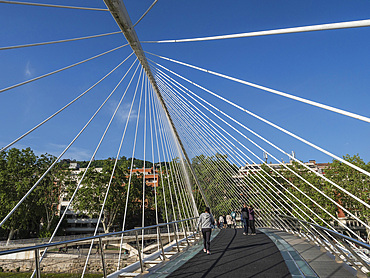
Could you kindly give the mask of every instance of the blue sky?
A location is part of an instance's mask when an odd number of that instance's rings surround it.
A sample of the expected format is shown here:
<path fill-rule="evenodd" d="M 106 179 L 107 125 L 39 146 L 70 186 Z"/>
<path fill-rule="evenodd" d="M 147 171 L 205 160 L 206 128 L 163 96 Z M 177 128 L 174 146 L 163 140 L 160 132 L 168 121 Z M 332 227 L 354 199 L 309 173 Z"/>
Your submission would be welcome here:
<path fill-rule="evenodd" d="M 370 81 L 369 77 L 370 59 L 370 28 L 352 29 L 179 44 L 143 44 L 144 50 L 172 58 L 262 85 L 370 117 Z M 180 1 L 160 0 L 135 29 L 141 41 L 185 38 L 227 34 L 327 23 L 367 19 L 370 11 L 370 2 L 363 1 Z M 212 76 L 152 57 L 148 57 L 154 60 L 255 113 L 340 156 L 359 153 L 366 162 L 370 161 L 369 124 L 352 119 Z M 125 48 L 64 72 L 0 94 L 0 117 L 1 121 L 0 146 L 4 146 L 53 113 L 96 82 L 129 54 L 131 49 Z M 5 46 L 55 40 L 119 31 L 109 12 L 95 11 L 85 11 L 0 4 L 0 47 Z M 0 87 L 4 88 L 90 57 L 125 43 L 123 35 L 114 35 L 109 37 L 45 46 L 0 51 Z M 56 155 L 69 143 L 116 84 L 132 62 L 132 58 L 121 68 L 82 99 L 14 146 L 21 148 L 29 146 L 38 154 L 47 152 Z M 193 87 L 189 86 L 195 92 L 288 152 L 295 151 L 298 158 L 304 161 L 311 159 L 321 162 L 329 162 L 331 158 L 297 141 Z M 89 159 L 120 97 L 118 92 L 64 158 Z M 99 152 L 97 158 L 115 157 L 130 103 L 125 101 L 121 110 Z M 131 18 L 134 23 L 150 5 L 153 1 L 124 1 Z M 132 140 L 136 118 L 130 120 L 129 130 L 122 154 L 131 157 Z M 62 5 L 86 6 L 87 1 L 58 1 Z M 89 0 L 89 7 L 105 7 L 103 1 Z M 269 148 L 278 158 L 287 161 L 286 157 Z M 138 147 L 136 156 L 143 158 L 143 148 Z M 56 1 L 39 0 L 40 3 L 56 3 Z M 262 157 L 262 151 L 255 149 L 256 153 Z M 132 96 L 134 90 L 130 88 L 128 95 Z"/>

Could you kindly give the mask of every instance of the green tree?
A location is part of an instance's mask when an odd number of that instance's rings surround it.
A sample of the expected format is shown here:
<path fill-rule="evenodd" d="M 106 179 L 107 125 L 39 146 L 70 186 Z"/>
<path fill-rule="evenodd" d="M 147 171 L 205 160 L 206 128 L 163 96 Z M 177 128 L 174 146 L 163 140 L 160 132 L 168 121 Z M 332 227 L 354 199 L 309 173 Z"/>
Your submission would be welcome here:
<path fill-rule="evenodd" d="M 73 209 L 87 215 L 92 218 L 98 218 L 107 190 L 113 168 L 114 161 L 110 160 L 105 160 L 101 171 L 91 168 L 87 172 L 81 186 L 73 203 Z M 120 230 L 123 220 L 127 194 L 129 175 L 129 161 L 124 158 L 117 165 L 112 179 L 110 188 L 104 208 L 101 221 L 105 233 L 108 233 L 116 225 Z M 146 200 L 142 205 L 142 190 L 143 180 L 142 176 L 133 173 L 131 180 L 129 200 L 127 209 L 128 213 L 126 217 L 126 225 L 125 229 L 132 228 L 136 226 L 141 226 L 141 215 L 142 207 L 144 204 L 146 225 L 153 224 L 153 220 L 152 211 L 154 203 L 152 200 L 154 195 L 151 187 L 146 185 Z M 68 191 L 72 192 L 76 186 L 70 186 Z"/>
<path fill-rule="evenodd" d="M 333 160 L 329 168 L 325 171 L 326 176 L 344 189 L 368 204 L 370 203 L 370 178 L 366 175 L 351 167 L 337 160 Z M 337 188 L 333 188 L 334 196 L 337 202 L 346 208 L 353 214 L 359 217 L 359 218 L 370 226 L 370 211 L 367 207 L 356 200 L 352 197 Z M 370 172 L 370 163 L 365 163 L 358 154 L 352 156 L 348 155 L 343 156 L 343 159 L 369 172 Z M 368 236 L 370 233 L 369 229 L 367 229 Z"/>
<path fill-rule="evenodd" d="M 36 173 L 37 157 L 30 148 L 28 148 L 21 150 L 13 148 L 0 154 L 0 204 L 1 202 L 0 211 L 1 219 L 3 219 L 23 197 L 36 181 Z M 37 194 L 33 191 L 4 224 L 1 228 L 8 230 L 8 242 L 12 239 L 16 232 L 27 231 L 37 231 L 40 217 L 40 208 L 37 204 Z"/>
<path fill-rule="evenodd" d="M 192 209 L 193 205 L 188 203 L 188 189 L 183 190 L 183 184 L 178 179 L 177 169 L 181 169 L 181 163 L 179 158 L 175 158 L 170 162 L 165 165 L 164 164 L 158 169 L 162 169 L 162 173 L 163 174 L 159 173 L 159 177 L 158 186 L 156 190 L 157 194 L 158 210 L 159 209 L 160 216 L 164 221 L 166 218 L 166 213 L 165 209 L 167 208 L 167 214 L 169 222 L 177 220 L 181 218 L 187 218 L 193 216 L 193 211 L 189 211 L 188 209 Z M 194 195 L 194 189 L 193 192 Z"/>
<path fill-rule="evenodd" d="M 44 177 L 41 181 L 38 186 L 35 190 L 37 197 L 37 205 L 42 209 L 41 214 L 41 221 L 42 225 L 39 237 L 50 237 L 59 219 L 59 213 L 58 206 L 61 194 L 62 194 L 64 186 L 64 182 L 66 178 L 68 171 L 62 169 L 62 165 L 56 164 Z M 42 154 L 38 159 L 36 165 L 36 173 L 38 177 L 41 177 L 55 160 L 57 158 L 49 154 Z"/>
<path fill-rule="evenodd" d="M 330 185 L 321 178 L 311 171 L 294 161 L 288 168 L 295 172 L 294 173 L 286 169 L 281 172 L 285 178 L 291 182 L 294 186 L 284 180 L 285 187 L 293 194 L 286 193 L 289 199 L 304 211 L 308 215 L 312 217 L 315 221 L 321 225 L 325 225 L 321 219 L 328 221 L 333 221 L 329 214 L 335 217 L 337 209 L 336 205 L 317 190 L 321 191 L 326 195 L 332 199 L 334 199 L 334 193 Z M 304 219 L 309 220 L 307 216 Z M 319 189 L 315 190 L 315 188 Z"/>
<path fill-rule="evenodd" d="M 230 195 L 230 183 L 234 183 L 233 175 L 237 175 L 238 168 L 227 160 L 227 155 L 223 155 L 218 153 L 216 155 L 210 156 L 201 155 L 197 156 L 192 159 L 192 165 L 201 187 L 202 187 L 210 206 L 215 215 L 228 213 L 235 209 L 239 208 L 241 206 L 240 197 L 232 193 Z"/>

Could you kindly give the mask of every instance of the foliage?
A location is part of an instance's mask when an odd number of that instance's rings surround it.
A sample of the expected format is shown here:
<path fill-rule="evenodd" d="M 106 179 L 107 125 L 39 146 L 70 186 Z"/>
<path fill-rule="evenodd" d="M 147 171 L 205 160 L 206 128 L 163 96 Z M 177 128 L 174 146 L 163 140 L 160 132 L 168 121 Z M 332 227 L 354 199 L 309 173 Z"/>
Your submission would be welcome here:
<path fill-rule="evenodd" d="M 233 182 L 232 176 L 237 174 L 237 167 L 229 162 L 227 160 L 227 155 L 223 155 L 218 153 L 213 156 L 209 156 L 201 155 L 197 156 L 192 159 L 192 165 L 198 180 L 202 188 L 212 210 L 215 215 L 223 214 L 227 214 L 241 206 L 239 198 L 232 193 L 230 195 L 230 186 L 229 184 Z"/>
<path fill-rule="evenodd" d="M 0 154 L 0 215 L 2 220 L 22 198 L 37 180 L 36 172 L 37 158 L 30 148 L 20 150 L 13 148 Z M 24 232 L 28 230 L 37 230 L 41 213 L 40 207 L 36 205 L 38 197 L 36 192 L 32 192 L 4 224 L 1 228 L 9 231 L 8 238 L 8 242 L 16 232 Z"/>
<path fill-rule="evenodd" d="M 107 234 L 115 225 L 120 229 L 122 225 L 126 203 L 129 175 L 129 167 L 131 161 L 123 157 L 117 165 L 113 177 L 111 175 L 114 165 L 114 161 L 110 159 L 104 161 L 101 171 L 93 168 L 89 168 L 84 178 L 73 203 L 73 208 L 81 213 L 85 214 L 92 218 L 98 218 L 106 195 L 109 183 L 111 184 L 109 190 L 103 212 L 101 221 L 104 230 Z M 142 203 L 143 187 L 143 177 L 133 174 L 131 180 L 130 187 L 129 200 L 127 208 L 128 214 L 126 220 L 125 229 L 132 228 L 136 226 L 141 226 Z M 151 213 L 152 209 L 148 204 L 152 204 L 153 192 L 151 187 L 145 185 L 146 196 L 145 208 L 144 206 L 146 220 L 145 221 L 146 225 L 153 224 Z M 69 187 L 70 194 L 75 190 L 76 184 L 72 183 Z M 80 176 L 82 179 L 83 172 Z"/>
<path fill-rule="evenodd" d="M 45 176 L 40 182 L 38 186 L 35 190 L 35 192 L 38 197 L 37 201 L 37 205 L 42 208 L 41 229 L 39 237 L 50 237 L 57 224 L 59 220 L 59 215 L 58 206 L 60 197 L 63 191 L 63 183 L 67 176 L 67 172 L 62 170 L 62 168 L 57 163 Z M 53 156 L 48 154 L 44 154 L 39 157 L 37 161 L 36 169 L 37 176 L 42 176 L 50 166 L 57 158 Z"/>
<path fill-rule="evenodd" d="M 196 197 L 199 193 L 199 191 L 195 184 L 194 180 L 192 180 L 190 176 L 188 176 L 189 180 L 185 177 L 186 181 L 185 182 L 178 178 L 178 169 L 182 169 L 183 165 L 178 156 L 168 163 L 157 164 L 157 170 L 159 174 L 159 181 L 157 189 L 156 189 L 159 214 L 160 221 L 165 222 L 169 222 L 181 219 L 190 218 L 194 216 L 193 206 L 195 201 L 198 211 L 205 208 L 203 200 L 197 202 Z M 185 165 L 185 171 L 190 174 L 190 169 Z M 188 195 L 189 191 L 191 191 L 195 199 Z M 186 186 L 189 181 L 190 187 Z"/>
<path fill-rule="evenodd" d="M 326 175 L 333 181 L 341 187 L 368 204 L 370 203 L 370 177 L 337 160 L 333 160 L 329 169 L 326 170 Z M 361 220 L 370 225 L 370 209 L 342 191 L 332 186 L 332 189 L 335 195 L 335 200 L 361 219 Z M 369 172 L 370 172 L 370 162 L 366 164 L 358 155 L 350 156 L 348 154 L 342 158 L 347 161 Z M 370 230 L 366 231 L 369 235 Z"/>
<path fill-rule="evenodd" d="M 21 150 L 14 148 L 0 154 L 0 199 L 1 203 L 0 212 L 1 219 L 3 219 L 41 177 L 44 176 L 37 186 L 29 195 L 1 228 L 8 231 L 8 242 L 16 234 L 22 238 L 38 236 L 46 236 L 50 234 L 58 220 L 58 203 L 62 188 L 62 183 L 65 174 L 57 165 L 50 170 L 47 174 L 44 174 L 56 158 L 48 154 L 44 154 L 39 157 L 36 156 L 30 148 Z"/>
<path fill-rule="evenodd" d="M 276 173 L 264 165 L 258 174 L 263 176 L 267 184 L 274 184 L 278 188 L 266 186 L 250 188 L 246 196 L 237 196 L 229 183 L 235 183 L 233 176 L 237 174 L 238 169 L 228 161 L 226 155 L 216 154 L 212 156 L 199 155 L 193 158 L 192 166 L 214 215 L 225 214 L 241 207 L 241 198 L 251 197 L 252 190 L 259 194 L 260 204 L 269 203 L 273 200 L 282 198 L 291 204 L 294 209 L 281 207 L 279 213 L 284 213 L 308 220 L 312 218 L 320 224 L 333 223 L 331 216 L 338 216 L 340 204 L 363 221 L 370 224 L 370 209 L 298 163 L 293 163 L 286 169 L 281 169 Z M 9 240 L 13 238 L 44 237 L 50 236 L 59 220 L 58 204 L 61 196 L 67 188 L 70 194 L 76 187 L 76 181 L 72 179 L 65 160 L 56 164 L 48 173 L 43 175 L 56 158 L 48 154 L 36 156 L 30 148 L 21 150 L 13 148 L 0 153 L 0 214 L 1 221 L 40 178 L 45 176 L 14 213 L 0 229 L 0 237 L 6 236 Z M 191 216 L 192 212 L 188 210 L 190 200 L 184 190 L 192 190 L 199 211 L 203 211 L 205 204 L 202 200 L 201 193 L 194 180 L 192 188 L 188 188 L 178 179 L 176 169 L 183 167 L 177 157 L 170 162 L 164 162 L 156 165 L 160 173 L 155 195 L 154 188 L 145 184 L 145 203 L 142 202 L 143 188 L 143 175 L 132 174 L 127 210 L 125 229 L 141 226 L 143 205 L 145 213 L 145 225 L 152 225 L 156 223 L 155 206 L 155 198 L 157 198 L 159 222 L 170 221 Z M 101 170 L 92 166 L 87 172 L 73 204 L 73 209 L 94 218 L 98 216 L 110 181 L 111 185 L 102 216 L 103 231 L 108 232 L 116 228 L 121 230 L 125 210 L 131 159 L 120 157 L 111 181 L 114 159 L 94 161 L 93 165 L 99 165 Z M 325 177 L 365 202 L 370 203 L 370 177 L 335 159 L 325 170 Z M 370 172 L 370 163 L 366 164 L 358 155 L 345 155 L 344 159 Z M 276 207 L 263 206 L 265 212 L 277 213 Z M 145 165 L 143 161 L 135 159 L 135 167 L 141 167 Z M 248 178 L 253 182 L 257 177 L 251 174 Z M 331 201 L 317 190 L 319 190 L 335 201 Z M 146 167 L 152 167 L 152 162 L 146 162 Z"/>
<path fill-rule="evenodd" d="M 362 204 L 335 186 L 301 165 L 301 164 L 294 162 L 290 165 L 286 165 L 288 169 L 280 169 L 278 174 L 274 172 L 269 168 L 265 166 L 261 167 L 267 174 L 263 173 L 264 177 L 277 186 L 286 197 L 295 205 L 296 211 L 290 211 L 295 217 L 307 220 L 312 218 L 321 225 L 327 226 L 325 223 L 332 223 L 337 224 L 332 218 L 338 216 L 339 212 L 344 213 L 338 205 L 341 205 L 355 215 L 360 217 L 362 221 L 369 223 L 370 211 L 366 206 Z M 324 171 L 324 176 L 342 188 L 365 202 L 369 203 L 370 199 L 370 177 L 337 160 L 333 160 Z M 370 170 L 370 163 L 366 164 L 358 155 L 351 156 L 346 154 L 343 159 L 369 172 Z M 267 194 L 277 194 L 271 190 L 265 190 Z M 352 218 L 351 216 L 345 213 L 347 217 Z M 319 189 L 323 194 L 318 191 Z"/>
<path fill-rule="evenodd" d="M 106 163 L 108 161 L 114 162 L 115 158 L 107 158 L 109 159 L 101 160 L 93 160 L 90 166 L 93 168 L 102 168 Z M 134 164 L 133 168 L 143 168 L 144 162 L 143 160 L 137 159 L 134 158 L 134 160 L 133 164 Z M 124 156 L 122 156 L 118 161 L 117 165 L 119 166 L 123 166 L 121 165 L 127 162 L 125 161 L 131 161 L 131 158 L 128 158 L 128 159 Z M 85 168 L 88 166 L 89 162 L 90 161 L 75 161 L 81 168 Z M 154 164 L 148 161 L 145 161 L 145 168 L 151 168 L 153 165 Z M 130 164 L 129 164 L 125 166 L 130 166 Z M 69 162 L 68 165 L 69 167 Z"/>

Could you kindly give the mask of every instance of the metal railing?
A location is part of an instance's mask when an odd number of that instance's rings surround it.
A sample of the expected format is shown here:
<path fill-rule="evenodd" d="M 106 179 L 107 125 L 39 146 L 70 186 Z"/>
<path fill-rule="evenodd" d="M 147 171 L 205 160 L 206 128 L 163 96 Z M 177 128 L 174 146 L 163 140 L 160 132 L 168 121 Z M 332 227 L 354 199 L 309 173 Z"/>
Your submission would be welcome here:
<path fill-rule="evenodd" d="M 284 215 L 279 215 L 279 217 L 285 220 L 285 227 L 290 227 L 287 231 L 304 237 L 308 240 L 334 255 L 337 262 L 344 262 L 356 269 L 358 274 L 356 275 L 366 277 L 366 274 L 370 272 L 370 245 L 368 244 L 332 230 L 300 219 Z"/>
<path fill-rule="evenodd" d="M 86 245 L 96 241 L 97 250 L 100 250 L 100 258 L 102 266 L 103 277 L 108 277 L 103 246 L 103 241 L 108 241 L 117 240 L 123 236 L 130 237 L 130 242 L 136 242 L 136 247 L 139 264 L 140 271 L 144 272 L 145 263 L 143 259 L 144 250 L 141 250 L 140 241 L 144 240 L 145 236 L 152 235 L 156 235 L 158 241 L 157 244 L 159 250 L 157 255 L 164 261 L 168 259 L 165 253 L 165 247 L 163 243 L 164 236 L 168 235 L 169 237 L 168 242 L 171 242 L 170 237 L 171 239 L 170 233 L 175 239 L 174 247 L 171 244 L 170 248 L 175 247 L 178 252 L 180 251 L 180 241 L 186 242 L 188 247 L 191 245 L 190 238 L 195 238 L 197 234 L 196 227 L 196 219 L 199 217 L 195 217 L 186 219 L 144 227 L 136 228 L 128 230 L 97 235 L 56 242 L 42 244 L 7 250 L 0 252 L 0 260 L 2 256 L 15 254 L 23 252 L 34 252 L 34 274 L 37 278 L 41 277 L 40 256 L 44 250 L 51 249 L 60 246 L 67 246 Z M 151 232 L 154 228 L 156 232 Z M 182 235 L 182 240 L 179 236 Z"/>
<path fill-rule="evenodd" d="M 39 244 L 48 243 L 50 239 L 49 237 L 44 237 L 46 238 L 38 238 L 22 239 L 12 240 L 8 242 L 9 241 L 0 241 L 0 247 L 7 248 L 11 248 L 12 246 L 27 245 L 35 245 Z M 54 237 L 52 242 L 57 242 L 70 240 L 74 239 L 78 239 L 82 237 L 81 235 L 73 235 L 69 236 L 58 236 Z M 90 233 L 88 234 L 84 234 L 83 237 L 93 236 L 94 235 Z"/>

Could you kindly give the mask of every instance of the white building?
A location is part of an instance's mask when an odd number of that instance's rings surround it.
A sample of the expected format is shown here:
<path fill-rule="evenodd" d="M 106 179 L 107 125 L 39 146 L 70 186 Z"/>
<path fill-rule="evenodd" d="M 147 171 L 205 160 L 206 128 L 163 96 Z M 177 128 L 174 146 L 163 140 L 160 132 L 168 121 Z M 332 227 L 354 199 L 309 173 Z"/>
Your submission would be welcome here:
<path fill-rule="evenodd" d="M 67 235 L 86 234 L 93 234 L 95 230 L 96 225 L 98 218 L 91 218 L 82 212 L 77 210 L 76 212 L 73 208 L 73 205 L 70 205 L 66 213 L 65 218 L 67 222 L 67 226 L 65 228 L 65 232 Z M 83 173 L 87 168 L 79 168 L 78 163 L 70 163 L 69 167 L 71 178 L 71 182 L 75 182 L 77 187 L 79 180 L 78 178 L 80 173 Z M 67 207 L 70 200 L 66 192 L 61 195 L 59 202 L 59 210 L 61 216 Z M 103 168 L 95 168 L 96 171 L 101 172 Z M 99 227 L 99 233 L 104 231 L 102 227 Z"/>

